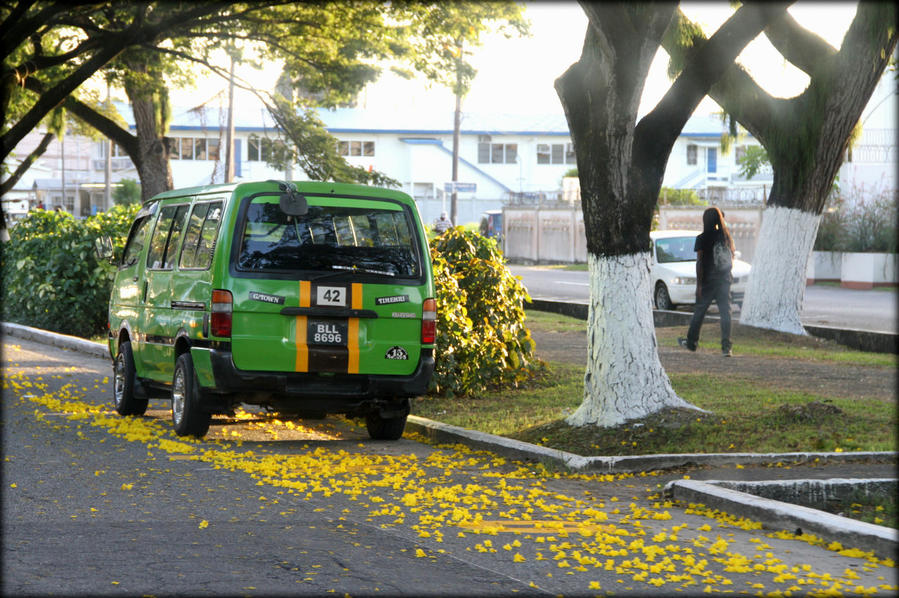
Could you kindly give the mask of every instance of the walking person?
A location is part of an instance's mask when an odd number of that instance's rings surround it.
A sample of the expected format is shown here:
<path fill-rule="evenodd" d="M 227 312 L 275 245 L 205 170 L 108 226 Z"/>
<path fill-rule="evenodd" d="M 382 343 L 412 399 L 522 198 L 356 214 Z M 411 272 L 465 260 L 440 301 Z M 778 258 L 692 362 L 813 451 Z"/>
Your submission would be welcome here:
<path fill-rule="evenodd" d="M 443 234 L 447 230 L 453 226 L 451 221 L 448 217 L 447 212 L 443 211 L 440 216 L 434 223 L 434 231 L 438 234 Z"/>
<path fill-rule="evenodd" d="M 696 304 L 686 338 L 678 338 L 679 344 L 691 351 L 696 351 L 705 314 L 713 301 L 717 303 L 720 317 L 721 335 L 721 347 L 723 355 L 728 357 L 732 356 L 730 290 L 732 282 L 732 270 L 734 254 L 734 243 L 726 225 L 723 214 L 718 207 L 710 207 L 703 214 L 703 231 L 696 239 L 694 250 L 697 254 L 696 267 Z"/>

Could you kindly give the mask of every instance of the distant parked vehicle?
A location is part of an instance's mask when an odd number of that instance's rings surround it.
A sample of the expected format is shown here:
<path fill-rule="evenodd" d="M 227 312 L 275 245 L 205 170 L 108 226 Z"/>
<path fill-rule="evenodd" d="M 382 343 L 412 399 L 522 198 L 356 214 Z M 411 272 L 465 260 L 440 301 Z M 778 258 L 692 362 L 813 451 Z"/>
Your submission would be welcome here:
<path fill-rule="evenodd" d="M 480 224 L 480 234 L 483 236 L 496 239 L 499 244 L 502 245 L 502 234 L 503 230 L 502 221 L 502 210 L 490 210 L 482 213 Z"/>
<path fill-rule="evenodd" d="M 650 236 L 652 241 L 651 254 L 651 277 L 653 292 L 653 302 L 656 309 L 673 310 L 678 306 L 695 304 L 696 282 L 696 254 L 694 250 L 695 240 L 701 231 L 681 230 L 670 230 L 666 231 L 651 231 Z M 731 289 L 732 302 L 741 306 L 751 268 L 750 264 L 738 259 L 741 253 L 737 252 L 732 266 L 733 283 Z"/>

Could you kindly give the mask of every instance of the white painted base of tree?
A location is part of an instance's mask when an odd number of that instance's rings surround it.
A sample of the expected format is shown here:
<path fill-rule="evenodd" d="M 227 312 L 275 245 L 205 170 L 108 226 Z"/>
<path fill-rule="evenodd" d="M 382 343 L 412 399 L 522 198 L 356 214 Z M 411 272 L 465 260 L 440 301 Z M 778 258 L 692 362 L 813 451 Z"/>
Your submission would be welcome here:
<path fill-rule="evenodd" d="M 588 319 L 588 351 L 583 403 L 566 420 L 571 426 L 593 425 L 608 428 L 630 420 L 644 417 L 667 407 L 697 408 L 676 395 L 660 362 L 651 305 L 650 272 L 650 257 L 648 253 L 611 257 L 588 256 L 591 289 Z"/>
<path fill-rule="evenodd" d="M 800 335 L 807 334 L 800 320 L 806 284 L 807 263 L 813 247 L 820 219 L 818 215 L 796 209 L 774 206 L 765 209 L 755 251 L 751 274 L 741 311 L 740 324 Z"/>

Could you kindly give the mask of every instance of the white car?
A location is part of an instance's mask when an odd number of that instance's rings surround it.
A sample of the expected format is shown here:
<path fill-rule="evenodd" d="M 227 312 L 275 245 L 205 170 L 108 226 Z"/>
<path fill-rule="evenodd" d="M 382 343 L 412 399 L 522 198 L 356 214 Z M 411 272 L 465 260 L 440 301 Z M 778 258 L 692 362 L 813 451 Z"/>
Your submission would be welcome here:
<path fill-rule="evenodd" d="M 678 305 L 691 305 L 695 303 L 696 283 L 696 255 L 694 251 L 695 241 L 701 231 L 682 230 L 650 231 L 652 243 L 651 254 L 651 279 L 653 291 L 653 302 L 657 310 L 674 310 Z M 738 259 L 741 253 L 737 252 L 732 266 L 733 283 L 731 287 L 732 302 L 741 306 L 751 268 L 750 264 Z"/>

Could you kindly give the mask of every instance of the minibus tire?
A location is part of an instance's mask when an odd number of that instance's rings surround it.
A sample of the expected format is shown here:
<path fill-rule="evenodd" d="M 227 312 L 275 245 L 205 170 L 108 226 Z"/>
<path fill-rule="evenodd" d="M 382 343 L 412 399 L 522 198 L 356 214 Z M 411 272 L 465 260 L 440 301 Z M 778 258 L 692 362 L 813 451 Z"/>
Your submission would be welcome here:
<path fill-rule="evenodd" d="M 189 353 L 185 353 L 177 357 L 173 378 L 172 389 L 172 419 L 175 433 L 180 436 L 194 436 L 202 438 L 208 431 L 211 421 L 211 414 L 201 407 L 200 388 L 194 370 L 192 359 Z"/>
<path fill-rule="evenodd" d="M 406 415 L 395 417 L 383 417 L 377 412 L 373 412 L 366 415 L 366 425 L 370 438 L 376 440 L 396 440 L 402 437 L 407 418 Z"/>
<path fill-rule="evenodd" d="M 127 416 L 132 415 L 141 416 L 146 412 L 149 400 L 145 398 L 141 399 L 135 396 L 136 383 L 136 373 L 130 341 L 122 341 L 119 345 L 119 349 L 114 365 L 114 374 L 113 379 L 114 391 L 113 395 L 115 408 L 120 415 Z"/>

